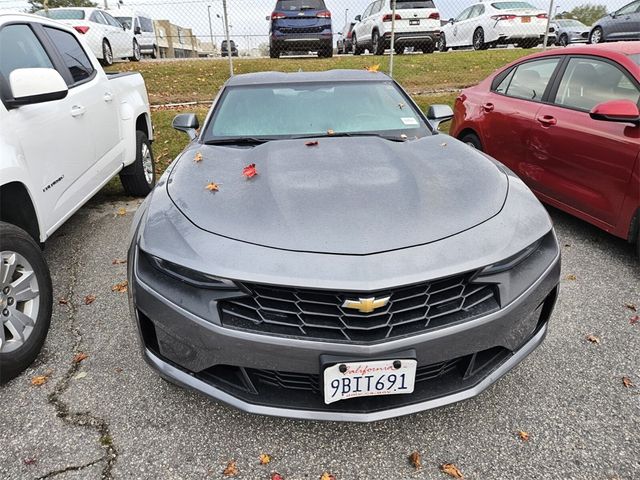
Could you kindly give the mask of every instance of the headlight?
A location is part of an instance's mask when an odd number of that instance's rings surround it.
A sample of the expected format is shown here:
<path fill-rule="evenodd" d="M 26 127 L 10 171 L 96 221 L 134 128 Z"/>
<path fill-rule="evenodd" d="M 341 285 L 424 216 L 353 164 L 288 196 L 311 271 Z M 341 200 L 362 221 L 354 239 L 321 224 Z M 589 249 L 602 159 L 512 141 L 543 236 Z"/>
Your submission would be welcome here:
<path fill-rule="evenodd" d="M 540 247 L 544 237 L 543 237 L 514 255 L 504 260 L 487 267 L 480 273 L 481 276 L 494 274 L 503 272 L 511 269 L 528 258 L 532 254 Z"/>
<path fill-rule="evenodd" d="M 165 274 L 190 285 L 201 288 L 206 288 L 220 290 L 238 289 L 238 287 L 233 281 L 217 277 L 182 266 L 154 256 L 141 251 L 141 254 L 145 256 L 153 267 Z"/>

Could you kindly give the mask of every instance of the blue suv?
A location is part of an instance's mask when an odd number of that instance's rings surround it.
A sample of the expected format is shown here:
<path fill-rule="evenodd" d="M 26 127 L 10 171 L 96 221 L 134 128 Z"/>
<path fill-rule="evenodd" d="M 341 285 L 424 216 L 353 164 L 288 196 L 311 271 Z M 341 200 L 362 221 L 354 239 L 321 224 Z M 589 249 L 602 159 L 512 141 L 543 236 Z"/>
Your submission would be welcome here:
<path fill-rule="evenodd" d="M 333 43 L 331 13 L 326 7 L 324 0 L 278 0 L 272 15 L 267 18 L 271 21 L 270 30 L 270 58 L 279 58 L 283 52 L 304 52 L 317 51 L 319 57 L 333 57 Z"/>

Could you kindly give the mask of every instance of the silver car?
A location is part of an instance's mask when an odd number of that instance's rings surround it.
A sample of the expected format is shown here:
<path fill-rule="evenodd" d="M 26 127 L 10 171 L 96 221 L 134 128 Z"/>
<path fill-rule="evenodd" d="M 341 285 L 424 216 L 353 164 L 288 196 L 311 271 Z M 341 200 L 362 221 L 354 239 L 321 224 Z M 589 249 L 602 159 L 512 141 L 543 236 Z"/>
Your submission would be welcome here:
<path fill-rule="evenodd" d="M 555 44 L 564 47 L 570 44 L 579 43 L 587 43 L 589 38 L 590 27 L 575 19 L 556 19 L 551 24 L 550 32 L 553 32 L 555 36 Z"/>
<path fill-rule="evenodd" d="M 170 166 L 134 217 L 128 263 L 132 313 L 138 327 L 143 355 L 162 377 L 249 412 L 306 419 L 372 421 L 411 413 L 463 400 L 481 393 L 520 362 L 544 340 L 559 288 L 560 254 L 550 217 L 524 183 L 500 163 L 437 130 L 437 124 L 452 117 L 449 106 L 433 106 L 425 116 L 401 87 L 386 75 L 362 70 L 315 73 L 261 73 L 235 76 L 222 88 L 201 128 L 195 115 L 178 115 L 173 126 L 188 133 L 193 141 Z"/>

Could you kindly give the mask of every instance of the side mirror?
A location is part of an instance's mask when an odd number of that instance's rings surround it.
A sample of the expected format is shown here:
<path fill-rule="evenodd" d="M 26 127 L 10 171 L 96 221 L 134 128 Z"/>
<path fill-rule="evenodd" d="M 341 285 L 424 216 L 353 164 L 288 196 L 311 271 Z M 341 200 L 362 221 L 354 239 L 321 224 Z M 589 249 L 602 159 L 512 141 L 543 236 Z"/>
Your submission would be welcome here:
<path fill-rule="evenodd" d="M 455 23 L 455 19 L 454 18 L 450 18 L 449 21 L 450 24 L 454 24 Z"/>
<path fill-rule="evenodd" d="M 177 130 L 187 133 L 191 141 L 197 137 L 196 131 L 199 127 L 199 122 L 196 114 L 192 113 L 187 113 L 183 114 L 179 114 L 175 116 L 172 123 L 172 127 Z"/>
<path fill-rule="evenodd" d="M 433 127 L 437 130 L 440 124 L 444 122 L 448 121 L 452 119 L 454 115 L 452 108 L 449 105 L 439 104 L 429 106 L 427 113 L 427 117 Z"/>
<path fill-rule="evenodd" d="M 16 108 L 21 106 L 59 100 L 65 98 L 68 93 L 68 87 L 65 81 L 56 69 L 48 68 L 25 68 L 13 70 L 9 76 L 9 84 L 13 98 L 5 101 L 7 108 Z"/>
<path fill-rule="evenodd" d="M 640 125 L 640 110 L 636 104 L 630 100 L 613 100 L 596 105 L 590 112 L 590 117 L 595 120 L 625 123 L 631 123 L 636 125 Z"/>
<path fill-rule="evenodd" d="M 355 16 L 354 20 L 357 22 L 361 21 L 362 18 L 361 15 L 356 15 L 358 16 Z"/>
<path fill-rule="evenodd" d="M 265 17 L 267 21 L 270 21 L 271 20 L 271 16 L 268 15 Z"/>
<path fill-rule="evenodd" d="M 141 31 L 141 27 L 137 26 L 139 27 L 135 27 L 134 32 L 134 34 L 138 35 L 142 33 Z"/>

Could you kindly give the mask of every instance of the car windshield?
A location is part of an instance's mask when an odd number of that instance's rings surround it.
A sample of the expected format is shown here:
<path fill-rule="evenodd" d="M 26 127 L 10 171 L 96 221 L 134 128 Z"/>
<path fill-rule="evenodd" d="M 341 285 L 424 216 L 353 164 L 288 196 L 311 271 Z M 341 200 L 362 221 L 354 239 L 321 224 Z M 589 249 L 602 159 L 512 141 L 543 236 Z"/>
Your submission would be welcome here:
<path fill-rule="evenodd" d="M 239 138 L 266 139 L 270 140 L 309 136 L 356 135 L 367 134 L 393 138 L 422 137 L 431 133 L 420 113 L 392 81 L 367 82 L 307 83 L 282 84 L 228 87 L 221 98 L 205 132 L 204 141 L 209 142 L 224 139 Z"/>
<path fill-rule="evenodd" d="M 569 19 L 565 20 L 556 20 L 556 22 L 559 26 L 564 27 L 585 27 L 585 25 L 581 22 L 577 20 Z"/>
<path fill-rule="evenodd" d="M 396 9 L 410 9 L 431 8 L 429 9 L 435 8 L 434 2 L 431 0 L 397 0 Z"/>
<path fill-rule="evenodd" d="M 510 1 L 512 2 L 498 2 L 490 4 L 495 8 L 501 10 L 524 9 L 532 9 L 536 10 L 536 8 L 530 4 L 526 2 Z"/>
<path fill-rule="evenodd" d="M 324 0 L 279 0 L 276 5 L 275 11 L 290 11 L 313 10 L 326 10 Z"/>
<path fill-rule="evenodd" d="M 48 10 L 40 10 L 36 12 L 36 14 L 53 19 L 60 20 L 81 20 L 85 19 L 85 14 L 84 10 L 66 9 L 50 9 Z"/>
<path fill-rule="evenodd" d="M 118 17 L 114 17 L 127 29 L 130 29 L 132 24 L 132 17 L 124 17 L 116 16 Z"/>

